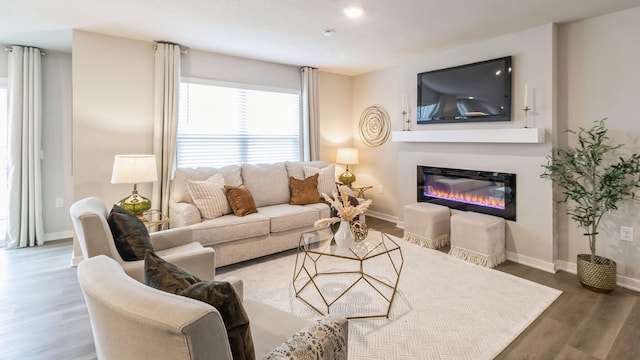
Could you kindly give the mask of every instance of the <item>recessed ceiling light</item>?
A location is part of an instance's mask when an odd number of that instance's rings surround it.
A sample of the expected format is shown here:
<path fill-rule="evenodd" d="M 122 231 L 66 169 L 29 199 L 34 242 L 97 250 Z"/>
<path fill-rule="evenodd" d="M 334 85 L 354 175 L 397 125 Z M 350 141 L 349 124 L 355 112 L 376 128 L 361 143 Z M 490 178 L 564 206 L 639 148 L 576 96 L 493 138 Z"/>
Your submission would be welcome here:
<path fill-rule="evenodd" d="M 352 18 L 358 18 L 362 16 L 364 12 L 364 8 L 357 6 L 350 6 L 343 9 L 343 12 L 347 17 Z"/>

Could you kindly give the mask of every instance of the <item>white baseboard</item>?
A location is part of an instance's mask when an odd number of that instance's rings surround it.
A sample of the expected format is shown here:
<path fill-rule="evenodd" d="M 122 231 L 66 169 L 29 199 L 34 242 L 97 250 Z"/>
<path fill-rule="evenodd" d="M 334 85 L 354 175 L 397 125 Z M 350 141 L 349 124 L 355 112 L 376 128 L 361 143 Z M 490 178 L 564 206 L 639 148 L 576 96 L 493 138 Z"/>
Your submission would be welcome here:
<path fill-rule="evenodd" d="M 69 230 L 65 231 L 51 233 L 48 233 L 44 234 L 44 240 L 45 242 L 61 240 L 67 240 L 73 238 L 74 234 L 74 230 Z"/>
<path fill-rule="evenodd" d="M 638 292 L 640 292 L 640 280 L 638 279 L 628 277 L 617 274 L 617 285 L 624 288 Z M 558 270 L 562 270 L 573 274 L 577 274 L 577 264 L 560 260 L 556 262 L 556 267 Z"/>
<path fill-rule="evenodd" d="M 70 266 L 73 267 L 77 267 L 78 264 L 84 259 L 82 255 L 73 257 L 72 255 L 71 262 Z"/>
<path fill-rule="evenodd" d="M 398 217 L 392 216 L 386 214 L 373 211 L 369 210 L 367 210 L 365 214 L 365 216 L 369 216 L 373 217 L 387 221 L 392 222 L 397 224 L 398 222 Z"/>
<path fill-rule="evenodd" d="M 507 254 L 507 259 L 514 262 L 534 268 L 547 272 L 552 273 L 556 273 L 556 266 L 552 263 L 544 261 L 538 259 L 508 251 Z"/>

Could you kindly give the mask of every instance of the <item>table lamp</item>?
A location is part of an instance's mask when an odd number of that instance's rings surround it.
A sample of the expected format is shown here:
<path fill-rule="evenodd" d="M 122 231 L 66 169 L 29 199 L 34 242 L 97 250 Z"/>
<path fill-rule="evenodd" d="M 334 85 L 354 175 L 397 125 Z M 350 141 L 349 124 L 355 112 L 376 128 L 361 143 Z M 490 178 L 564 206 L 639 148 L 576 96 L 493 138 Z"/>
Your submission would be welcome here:
<path fill-rule="evenodd" d="M 337 153 L 336 159 L 336 163 L 342 164 L 346 164 L 346 170 L 340 175 L 338 179 L 341 183 L 350 187 L 352 183 L 356 181 L 356 176 L 349 171 L 349 165 L 354 165 L 359 163 L 358 149 L 354 148 L 338 148 Z"/>
<path fill-rule="evenodd" d="M 133 189 L 132 194 L 124 198 L 116 204 L 140 217 L 143 217 L 143 212 L 151 209 L 151 201 L 148 199 L 138 194 L 137 187 L 137 183 L 157 182 L 157 172 L 155 155 L 116 155 L 114 161 L 111 182 L 113 184 L 120 184 L 122 183 L 133 184 Z"/>

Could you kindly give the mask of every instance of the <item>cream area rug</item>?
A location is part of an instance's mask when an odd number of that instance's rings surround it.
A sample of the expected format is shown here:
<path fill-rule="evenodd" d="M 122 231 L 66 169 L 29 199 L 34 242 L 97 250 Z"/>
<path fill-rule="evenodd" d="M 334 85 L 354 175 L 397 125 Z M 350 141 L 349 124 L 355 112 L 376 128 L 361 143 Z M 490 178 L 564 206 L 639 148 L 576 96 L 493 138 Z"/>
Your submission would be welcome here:
<path fill-rule="evenodd" d="M 349 320 L 349 359 L 492 359 L 506 347 L 560 295 L 560 291 L 492 269 L 485 268 L 455 259 L 440 251 L 432 250 L 392 237 L 401 246 L 404 262 L 396 294 L 388 318 L 356 319 Z M 319 314 L 296 297 L 292 284 L 296 252 L 277 255 L 219 269 L 218 276 L 223 277 L 231 275 L 239 277 L 244 281 L 245 298 L 259 301 L 308 319 L 318 318 Z M 384 306 L 384 300 L 368 287 L 355 286 L 330 313 L 345 317 L 366 307 Z M 332 291 L 348 285 L 350 281 L 346 278 L 335 278 L 318 286 L 330 296 Z M 378 257 L 379 264 L 367 264 L 373 269 L 384 269 L 388 259 Z M 309 293 L 310 300 L 322 300 L 314 293 Z M 345 266 L 338 264 L 323 264 L 327 266 Z"/>

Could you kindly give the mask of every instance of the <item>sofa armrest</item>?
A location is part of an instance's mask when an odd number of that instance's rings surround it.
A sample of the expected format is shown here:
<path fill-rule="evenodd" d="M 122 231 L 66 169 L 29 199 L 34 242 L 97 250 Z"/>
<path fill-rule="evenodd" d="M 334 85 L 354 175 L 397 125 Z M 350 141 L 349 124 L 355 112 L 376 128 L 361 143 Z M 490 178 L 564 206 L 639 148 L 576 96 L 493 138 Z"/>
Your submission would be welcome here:
<path fill-rule="evenodd" d="M 202 220 L 200 213 L 196 206 L 193 204 L 185 202 L 177 202 L 171 201 L 169 204 L 169 209 L 170 227 L 173 228 L 182 227 L 198 223 L 200 223 Z"/>
<path fill-rule="evenodd" d="M 160 251 L 178 246 L 187 244 L 194 241 L 193 238 L 193 231 L 188 228 L 177 228 L 155 232 L 150 232 L 150 239 L 153 246 L 156 251 Z"/>
<path fill-rule="evenodd" d="M 270 360 L 295 358 L 298 359 L 311 359 L 346 360 L 348 353 L 348 323 L 346 319 L 327 316 L 323 316 L 296 333 L 288 340 L 265 356 L 264 359 Z"/>

